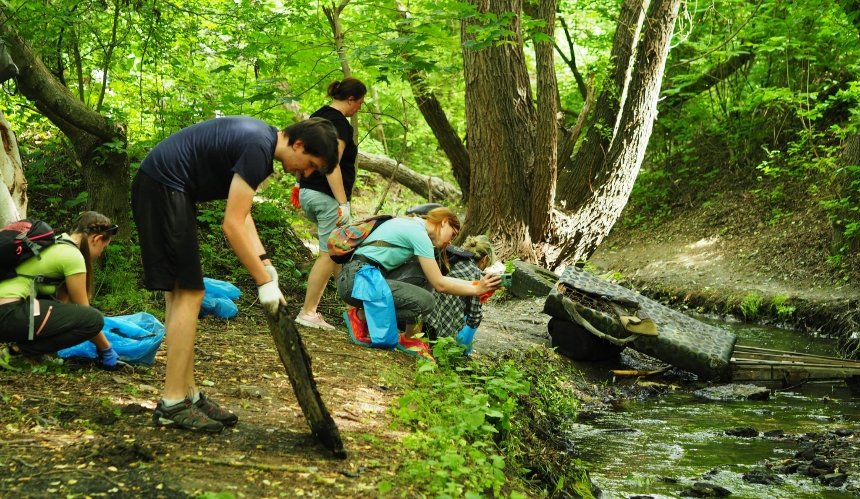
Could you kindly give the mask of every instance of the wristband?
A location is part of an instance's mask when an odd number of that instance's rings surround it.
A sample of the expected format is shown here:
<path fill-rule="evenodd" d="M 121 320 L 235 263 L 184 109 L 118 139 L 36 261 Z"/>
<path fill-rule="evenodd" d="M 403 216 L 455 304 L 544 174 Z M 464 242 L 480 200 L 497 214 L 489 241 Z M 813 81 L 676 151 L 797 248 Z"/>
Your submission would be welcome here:
<path fill-rule="evenodd" d="M 262 261 L 269 260 L 270 258 L 267 253 L 262 253 L 264 254 L 259 255 L 259 259 Z"/>
<path fill-rule="evenodd" d="M 470 283 L 474 286 L 478 286 L 480 282 L 481 281 L 475 280 L 474 280 Z"/>

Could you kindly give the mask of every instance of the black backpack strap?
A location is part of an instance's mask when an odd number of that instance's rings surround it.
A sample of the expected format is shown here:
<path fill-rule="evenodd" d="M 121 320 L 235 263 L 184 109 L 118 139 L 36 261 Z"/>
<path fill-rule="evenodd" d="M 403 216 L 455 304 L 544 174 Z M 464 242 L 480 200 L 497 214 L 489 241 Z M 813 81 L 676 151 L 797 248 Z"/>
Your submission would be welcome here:
<path fill-rule="evenodd" d="M 28 340 L 33 341 L 34 337 L 36 306 L 36 283 L 43 283 L 51 285 L 57 285 L 65 281 L 65 277 L 57 278 L 48 277 L 41 275 L 36 275 L 16 274 L 20 277 L 30 278 L 29 309 Z M 57 237 L 55 242 L 71 245 L 78 249 L 80 249 L 75 242 L 61 237 Z"/>

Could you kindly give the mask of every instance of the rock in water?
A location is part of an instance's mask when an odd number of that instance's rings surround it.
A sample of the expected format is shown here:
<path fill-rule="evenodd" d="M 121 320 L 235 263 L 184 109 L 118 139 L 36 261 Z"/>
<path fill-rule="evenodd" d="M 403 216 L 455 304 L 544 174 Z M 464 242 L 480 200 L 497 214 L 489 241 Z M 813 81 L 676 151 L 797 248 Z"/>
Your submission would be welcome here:
<path fill-rule="evenodd" d="M 705 400 L 717 402 L 753 400 L 768 400 L 770 395 L 770 389 L 749 384 L 727 384 L 711 386 L 697 390 L 693 392 L 694 396 Z"/>

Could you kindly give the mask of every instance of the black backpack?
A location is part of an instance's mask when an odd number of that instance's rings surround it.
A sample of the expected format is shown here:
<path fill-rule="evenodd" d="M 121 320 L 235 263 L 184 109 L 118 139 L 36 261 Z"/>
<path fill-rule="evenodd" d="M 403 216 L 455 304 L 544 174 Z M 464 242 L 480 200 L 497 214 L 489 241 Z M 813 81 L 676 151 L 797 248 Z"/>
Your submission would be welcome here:
<path fill-rule="evenodd" d="M 34 256 L 40 259 L 40 252 L 45 248 L 57 242 L 57 238 L 52 227 L 42 220 L 32 219 L 25 219 L 10 224 L 0 230 L 0 281 L 18 276 L 15 269 L 26 260 Z"/>

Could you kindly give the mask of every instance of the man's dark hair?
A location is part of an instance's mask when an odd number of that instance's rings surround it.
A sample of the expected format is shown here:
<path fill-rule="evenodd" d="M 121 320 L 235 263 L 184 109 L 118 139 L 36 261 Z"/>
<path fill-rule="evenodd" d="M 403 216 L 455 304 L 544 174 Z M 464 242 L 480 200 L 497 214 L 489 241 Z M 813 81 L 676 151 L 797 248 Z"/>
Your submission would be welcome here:
<path fill-rule="evenodd" d="M 324 162 L 323 168 L 318 171 L 327 175 L 332 172 L 338 163 L 338 138 L 336 129 L 331 122 L 323 118 L 316 117 L 307 119 L 288 126 L 281 131 L 288 139 L 288 145 L 293 145 L 298 139 L 303 142 L 305 152 L 313 156 L 320 157 Z"/>

